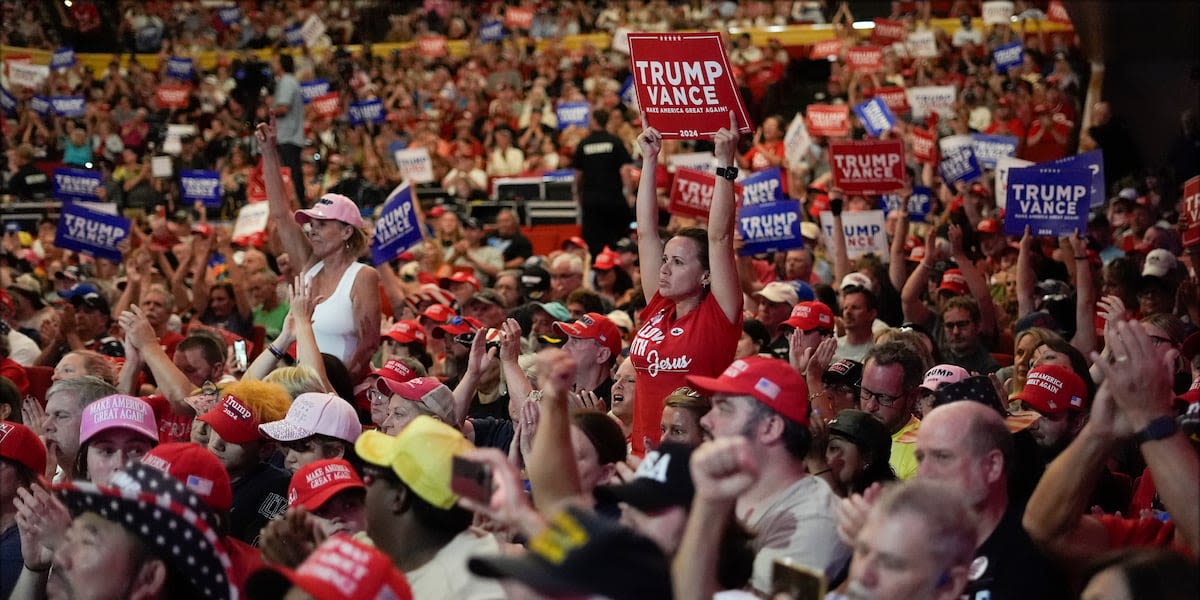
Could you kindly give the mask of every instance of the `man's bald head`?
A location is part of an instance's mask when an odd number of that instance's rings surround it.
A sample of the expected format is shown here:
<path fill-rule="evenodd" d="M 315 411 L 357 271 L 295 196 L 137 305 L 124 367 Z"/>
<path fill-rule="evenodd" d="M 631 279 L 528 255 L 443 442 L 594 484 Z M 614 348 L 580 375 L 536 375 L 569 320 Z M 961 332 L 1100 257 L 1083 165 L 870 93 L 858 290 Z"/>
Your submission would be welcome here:
<path fill-rule="evenodd" d="M 999 414 L 993 409 L 982 404 L 970 401 L 959 401 L 937 407 L 929 413 L 918 429 L 916 445 L 916 455 L 919 462 L 918 477 L 944 482 L 958 488 L 970 505 L 978 507 L 995 502 L 1007 502 L 1006 487 L 1013 451 L 1012 437 Z"/>
<path fill-rule="evenodd" d="M 928 435 L 943 434 L 960 438 L 960 447 L 978 457 L 994 450 L 1000 450 L 1007 464 L 1013 453 L 1012 437 L 1002 417 L 993 409 L 981 403 L 970 401 L 956 401 L 936 408 L 922 421 L 918 434 L 918 441 L 924 432 Z"/>

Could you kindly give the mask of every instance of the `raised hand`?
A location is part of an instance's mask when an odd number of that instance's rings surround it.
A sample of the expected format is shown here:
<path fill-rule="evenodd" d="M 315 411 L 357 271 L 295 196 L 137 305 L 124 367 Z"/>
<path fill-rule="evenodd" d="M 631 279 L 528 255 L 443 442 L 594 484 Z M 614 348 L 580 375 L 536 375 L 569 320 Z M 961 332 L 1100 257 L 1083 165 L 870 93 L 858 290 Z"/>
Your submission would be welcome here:
<path fill-rule="evenodd" d="M 272 114 L 268 122 L 258 124 L 255 130 L 255 136 L 263 153 L 269 152 L 276 153 L 277 136 L 276 119 Z"/>
<path fill-rule="evenodd" d="M 563 350 L 555 348 L 549 348 L 538 353 L 536 359 L 539 387 L 547 395 L 564 400 L 575 380 L 576 366 L 575 362 L 571 356 Z"/>
<path fill-rule="evenodd" d="M 737 151 L 737 146 L 740 135 L 738 130 L 738 126 L 735 113 L 731 110 L 729 113 L 730 121 L 730 125 L 728 129 L 724 128 L 720 129 L 714 136 L 715 151 L 714 152 L 720 166 L 728 166 L 733 164 Z"/>
<path fill-rule="evenodd" d="M 865 523 L 868 513 L 881 494 L 883 489 L 880 483 L 874 483 L 861 494 L 853 494 L 843 499 L 839 503 L 837 517 L 838 517 L 837 532 L 842 541 L 851 546 L 855 545 L 858 534 Z"/>
<path fill-rule="evenodd" d="M 1135 432 L 1141 429 L 1158 416 L 1173 415 L 1172 367 L 1179 355 L 1178 349 L 1170 348 L 1164 354 L 1157 351 L 1154 341 L 1139 322 L 1119 320 L 1106 327 L 1106 343 L 1111 352 L 1112 362 L 1101 360 L 1099 355 L 1093 352 L 1091 357 L 1104 374 L 1104 382 L 1117 408 Z"/>
<path fill-rule="evenodd" d="M 14 500 L 14 505 L 17 511 L 16 518 L 21 544 L 22 555 L 26 565 L 34 569 L 48 568 L 55 550 L 61 545 L 65 533 L 71 522 L 71 517 L 65 505 L 40 485 L 35 483 L 27 488 L 18 488 Z"/>
<path fill-rule="evenodd" d="M 604 403 L 593 391 L 585 390 L 580 390 L 579 392 L 568 392 L 568 404 L 571 411 L 604 412 Z"/>
<path fill-rule="evenodd" d="M 1113 295 L 1109 295 L 1101 298 L 1097 301 L 1097 305 L 1100 310 L 1101 315 L 1106 319 L 1106 336 L 1109 322 L 1113 324 L 1126 318 L 1127 310 L 1122 300 L 1119 296 Z"/>
<path fill-rule="evenodd" d="M 714 440 L 704 443 L 695 450 L 690 460 L 690 468 L 695 488 L 696 497 L 705 501 L 731 504 L 757 481 L 759 473 L 759 466 L 753 456 L 749 442 L 744 438 L 739 436 Z"/>
<path fill-rule="evenodd" d="M 132 346 L 141 347 L 158 343 L 157 336 L 148 320 L 138 305 L 131 305 L 128 310 L 123 312 L 118 318 L 118 322 L 125 333 L 125 338 Z"/>
<path fill-rule="evenodd" d="M 521 326 L 515 319 L 509 318 L 500 326 L 500 342 L 499 357 L 501 361 L 507 363 L 516 362 L 520 354 L 520 350 L 522 333 Z"/>
<path fill-rule="evenodd" d="M 662 148 L 662 135 L 655 128 L 645 125 L 646 119 L 643 113 L 641 118 L 644 128 L 641 134 L 638 135 L 637 141 L 643 157 L 649 160 L 656 160 Z"/>
<path fill-rule="evenodd" d="M 304 561 L 315 549 L 319 544 L 316 521 L 304 508 L 298 507 L 288 510 L 284 516 L 271 521 L 263 528 L 260 543 L 263 559 L 269 563 L 294 568 Z"/>
<path fill-rule="evenodd" d="M 965 257 L 965 250 L 963 246 L 963 240 L 964 236 L 962 228 L 958 224 L 951 223 L 948 227 L 948 235 L 951 246 L 951 256 L 955 258 Z"/>

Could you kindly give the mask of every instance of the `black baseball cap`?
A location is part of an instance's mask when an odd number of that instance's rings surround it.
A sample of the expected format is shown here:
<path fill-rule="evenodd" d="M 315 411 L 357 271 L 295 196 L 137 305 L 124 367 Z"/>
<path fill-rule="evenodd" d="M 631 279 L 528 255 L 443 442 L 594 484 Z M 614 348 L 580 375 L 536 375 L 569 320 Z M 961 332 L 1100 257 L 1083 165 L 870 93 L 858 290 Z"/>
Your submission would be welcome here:
<path fill-rule="evenodd" d="M 625 503 L 643 512 L 654 512 L 674 506 L 687 508 L 691 504 L 695 491 L 689 468 L 689 463 L 693 448 L 685 444 L 673 443 L 664 443 L 656 450 L 648 452 L 640 464 L 632 481 L 623 484 L 598 487 L 595 491 L 597 499 Z"/>
<path fill-rule="evenodd" d="M 852 385 L 856 386 L 860 384 L 863 371 L 863 366 L 860 362 L 848 359 L 841 359 L 831 364 L 822 375 L 822 382 L 828 385 Z"/>
<path fill-rule="evenodd" d="M 870 414 L 864 411 L 852 409 L 841 410 L 828 425 L 830 435 L 838 436 L 846 439 L 863 449 L 862 454 L 876 457 L 886 463 L 890 458 L 892 439 L 885 425 Z"/>

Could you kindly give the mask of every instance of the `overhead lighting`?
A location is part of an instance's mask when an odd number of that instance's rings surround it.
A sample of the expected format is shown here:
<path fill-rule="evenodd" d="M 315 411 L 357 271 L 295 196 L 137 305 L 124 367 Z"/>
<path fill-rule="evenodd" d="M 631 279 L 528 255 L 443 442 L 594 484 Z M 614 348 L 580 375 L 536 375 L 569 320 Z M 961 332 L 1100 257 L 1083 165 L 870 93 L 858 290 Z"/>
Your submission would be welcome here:
<path fill-rule="evenodd" d="M 857 21 L 852 24 L 853 29 L 860 30 L 873 29 L 875 25 L 873 21 Z"/>
<path fill-rule="evenodd" d="M 71 0 L 64 0 L 64 5 L 69 8 L 72 7 L 73 4 Z"/>
<path fill-rule="evenodd" d="M 787 30 L 787 26 L 777 25 L 773 25 L 766 27 L 766 32 L 776 33 L 783 32 Z"/>

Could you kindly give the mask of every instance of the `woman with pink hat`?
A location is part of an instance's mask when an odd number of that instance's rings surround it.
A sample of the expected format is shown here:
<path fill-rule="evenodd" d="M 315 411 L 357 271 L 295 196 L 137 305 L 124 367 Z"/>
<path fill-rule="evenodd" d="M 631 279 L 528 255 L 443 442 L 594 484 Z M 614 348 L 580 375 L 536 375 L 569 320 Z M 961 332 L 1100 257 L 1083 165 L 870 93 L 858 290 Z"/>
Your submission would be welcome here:
<path fill-rule="evenodd" d="M 108 485 L 112 475 L 124 467 L 131 460 L 136 461 L 159 443 L 158 426 L 152 407 L 146 402 L 136 397 L 117 394 L 99 399 L 87 405 L 83 411 L 80 428 L 80 450 L 77 456 L 76 472 L 79 478 L 88 480 L 97 485 Z"/>
<path fill-rule="evenodd" d="M 378 273 L 373 267 L 357 262 L 370 243 L 363 229 L 363 220 L 358 206 L 346 196 L 329 193 L 324 195 L 309 209 L 293 211 L 280 174 L 280 161 L 276 145 L 276 129 L 274 119 L 269 123 L 259 123 L 256 137 L 262 149 L 264 181 L 273 219 L 284 247 L 291 260 L 303 266 L 303 283 L 308 289 L 308 295 L 318 302 L 312 312 L 313 329 L 319 350 L 342 359 L 354 380 L 361 379 L 368 370 L 370 359 L 379 345 L 381 313 Z M 268 347 L 272 354 L 280 355 L 284 349 Z M 292 212 L 292 218 L 283 217 Z"/>

